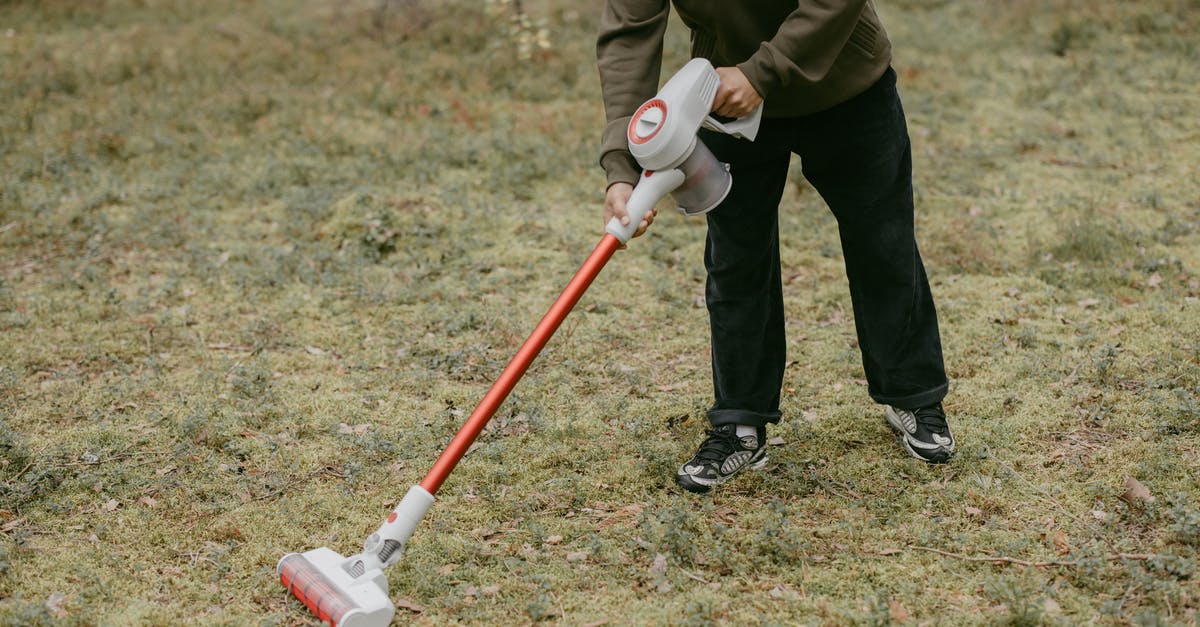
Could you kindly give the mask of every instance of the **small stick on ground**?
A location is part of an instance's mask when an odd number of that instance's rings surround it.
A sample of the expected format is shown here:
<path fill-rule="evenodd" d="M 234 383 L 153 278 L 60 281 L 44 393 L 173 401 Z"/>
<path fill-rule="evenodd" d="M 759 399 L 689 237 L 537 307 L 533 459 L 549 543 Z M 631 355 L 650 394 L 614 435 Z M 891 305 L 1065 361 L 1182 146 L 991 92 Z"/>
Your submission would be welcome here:
<path fill-rule="evenodd" d="M 913 545 L 908 545 L 910 549 L 925 551 L 966 561 L 989 563 L 1004 563 L 1030 567 L 1069 566 L 1074 567 L 1080 565 L 1078 561 L 1051 560 L 1034 562 L 1005 556 L 971 556 L 930 547 Z M 1154 558 L 1156 554 L 1126 553 L 1116 553 L 1109 556 L 1109 561 L 1130 560 L 1146 560 Z"/>

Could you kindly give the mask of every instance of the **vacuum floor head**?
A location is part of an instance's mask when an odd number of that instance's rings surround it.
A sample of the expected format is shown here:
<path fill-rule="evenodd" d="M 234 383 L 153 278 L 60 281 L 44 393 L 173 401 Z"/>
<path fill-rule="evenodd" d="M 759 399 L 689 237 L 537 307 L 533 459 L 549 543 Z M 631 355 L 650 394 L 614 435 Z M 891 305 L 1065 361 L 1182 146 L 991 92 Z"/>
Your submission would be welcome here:
<path fill-rule="evenodd" d="M 301 601 L 321 620 L 335 627 L 385 627 L 389 625 L 395 609 L 387 593 L 386 579 L 379 569 L 373 569 L 353 577 L 345 566 L 356 560 L 346 558 L 325 546 L 310 551 L 285 555 L 278 564 L 277 571 L 284 586 Z"/>

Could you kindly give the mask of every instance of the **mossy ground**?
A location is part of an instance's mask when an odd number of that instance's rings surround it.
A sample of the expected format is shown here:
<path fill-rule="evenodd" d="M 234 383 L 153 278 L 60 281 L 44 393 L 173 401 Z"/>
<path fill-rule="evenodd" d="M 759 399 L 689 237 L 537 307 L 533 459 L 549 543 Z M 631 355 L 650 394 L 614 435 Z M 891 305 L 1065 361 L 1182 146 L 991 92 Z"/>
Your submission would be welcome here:
<path fill-rule="evenodd" d="M 283 553 L 324 545 L 351 553 L 410 485 L 417 482 L 599 237 L 602 178 L 594 163 L 602 116 L 592 52 L 596 8 L 549 0 L 524 5 L 550 29 L 552 48 L 521 62 L 497 17 L 476 2 L 7 1 L 0 3 L 0 616 L 2 624 L 304 624 L 312 617 L 276 583 L 273 566 Z M 865 392 L 833 219 L 798 173 L 781 209 L 790 351 L 782 423 L 769 467 L 699 499 L 674 489 L 670 474 L 697 444 L 709 393 L 701 224 L 664 211 L 649 234 L 615 257 L 450 480 L 389 579 L 403 621 L 422 623 L 1063 623 L 1196 623 L 1200 504 L 1200 61 L 1196 2 L 905 2 L 882 2 L 914 143 L 919 237 L 938 303 L 953 391 L 946 401 L 962 450 L 953 464 L 929 468 L 902 455 Z M 684 61 L 687 34 L 676 23 L 668 42 L 668 69 Z"/>

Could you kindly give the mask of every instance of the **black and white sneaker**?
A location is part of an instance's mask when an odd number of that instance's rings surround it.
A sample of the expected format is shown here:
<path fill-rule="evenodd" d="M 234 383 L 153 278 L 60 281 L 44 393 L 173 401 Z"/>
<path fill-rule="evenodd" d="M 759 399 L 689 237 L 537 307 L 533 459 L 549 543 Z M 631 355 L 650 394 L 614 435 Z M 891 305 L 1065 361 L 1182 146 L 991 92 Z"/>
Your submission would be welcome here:
<path fill-rule="evenodd" d="M 765 428 L 757 427 L 756 434 L 740 437 L 736 435 L 736 425 L 726 424 L 706 431 L 707 436 L 692 459 L 684 463 L 677 472 L 676 481 L 682 488 L 695 493 L 707 493 L 713 486 L 720 485 L 747 468 L 760 469 L 767 463 Z"/>
<path fill-rule="evenodd" d="M 886 406 L 885 417 L 888 424 L 896 431 L 903 446 L 912 456 L 928 463 L 945 463 L 953 456 L 955 449 L 954 439 L 946 419 L 941 402 L 934 405 L 913 410 L 907 410 Z"/>

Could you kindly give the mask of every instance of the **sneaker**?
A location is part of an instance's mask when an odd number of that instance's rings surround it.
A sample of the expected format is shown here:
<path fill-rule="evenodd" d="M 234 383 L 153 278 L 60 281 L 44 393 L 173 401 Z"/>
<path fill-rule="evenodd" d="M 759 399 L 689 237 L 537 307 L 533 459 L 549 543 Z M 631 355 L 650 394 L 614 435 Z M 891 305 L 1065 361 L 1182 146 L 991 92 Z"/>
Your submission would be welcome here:
<path fill-rule="evenodd" d="M 905 449 L 914 457 L 928 463 L 945 463 L 953 456 L 955 448 L 954 439 L 946 419 L 941 403 L 913 410 L 907 410 L 886 406 L 885 417 L 887 422 L 897 433 Z"/>
<path fill-rule="evenodd" d="M 736 434 L 736 425 L 726 424 L 706 431 L 707 437 L 693 458 L 681 466 L 677 473 L 676 481 L 682 488 L 695 493 L 706 493 L 714 486 L 724 483 L 740 472 L 748 468 L 759 469 L 767 463 L 765 428 L 757 428 L 757 434 L 739 438 Z"/>

